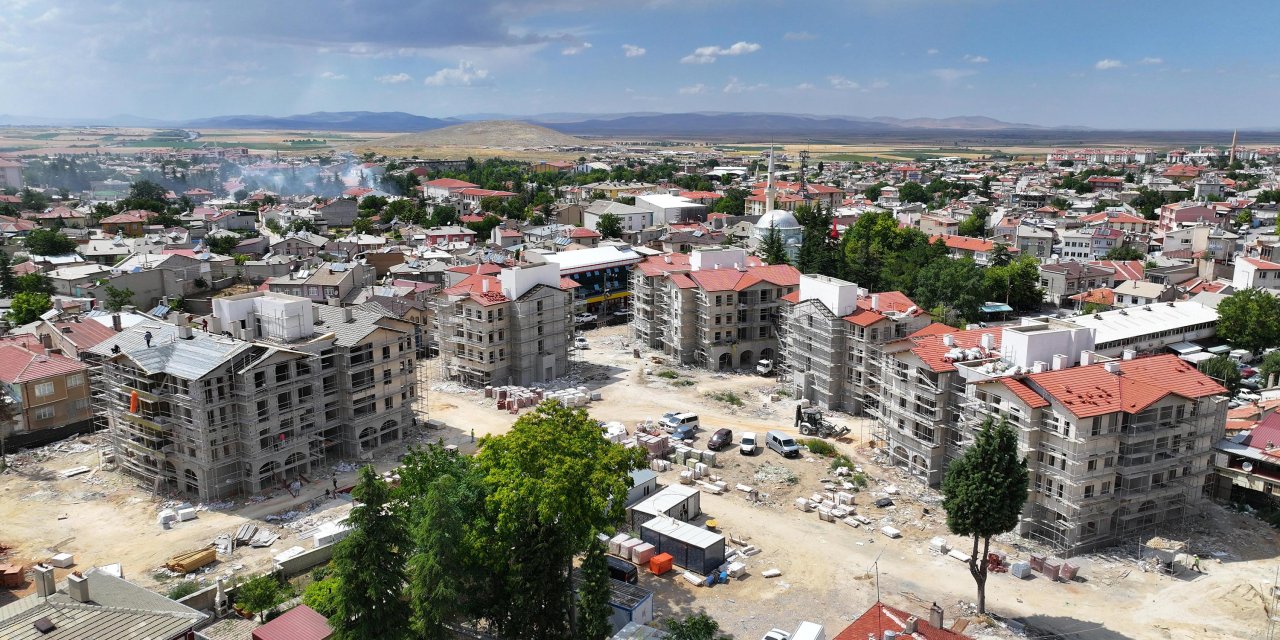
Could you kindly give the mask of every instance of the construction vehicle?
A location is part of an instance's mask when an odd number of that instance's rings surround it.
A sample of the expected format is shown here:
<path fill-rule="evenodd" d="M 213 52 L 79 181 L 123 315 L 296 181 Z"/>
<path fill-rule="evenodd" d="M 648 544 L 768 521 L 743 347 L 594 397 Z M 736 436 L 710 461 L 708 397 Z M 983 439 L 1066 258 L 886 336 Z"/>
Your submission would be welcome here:
<path fill-rule="evenodd" d="M 772 360 L 765 359 L 757 360 L 756 367 L 756 373 L 761 376 L 768 376 L 774 373 L 774 364 Z"/>
<path fill-rule="evenodd" d="M 797 404 L 795 422 L 795 427 L 802 436 L 817 436 L 821 438 L 840 437 L 850 432 L 850 428 L 846 426 L 839 427 L 826 420 L 818 408 L 803 408 Z"/>

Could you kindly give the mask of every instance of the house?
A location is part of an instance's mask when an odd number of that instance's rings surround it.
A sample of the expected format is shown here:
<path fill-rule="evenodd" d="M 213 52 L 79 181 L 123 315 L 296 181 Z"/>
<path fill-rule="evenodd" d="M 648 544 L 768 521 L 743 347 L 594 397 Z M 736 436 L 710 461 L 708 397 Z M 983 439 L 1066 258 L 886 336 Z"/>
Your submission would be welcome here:
<path fill-rule="evenodd" d="M 182 196 L 187 198 L 193 203 L 200 206 L 209 200 L 214 198 L 216 194 L 203 188 L 193 188 L 183 192 Z"/>
<path fill-rule="evenodd" d="M 148 224 L 151 218 L 155 216 L 153 212 L 142 210 L 131 210 L 102 218 L 99 223 L 105 233 L 118 234 L 134 237 L 142 235 L 144 225 Z"/>
<path fill-rule="evenodd" d="M 423 183 L 421 187 L 425 197 L 443 200 L 454 196 L 463 189 L 478 188 L 479 185 L 464 181 L 450 178 L 440 178 Z"/>
<path fill-rule="evenodd" d="M 1030 255 L 1042 261 L 1052 256 L 1053 242 L 1053 232 L 1038 225 L 1025 224 L 1018 224 L 1013 232 L 1012 245 L 1022 255 Z"/>
<path fill-rule="evenodd" d="M 323 236 L 304 231 L 289 233 L 268 243 L 269 252 L 274 255 L 285 255 L 300 258 L 314 257 L 324 250 L 328 239 Z"/>
<path fill-rule="evenodd" d="M 1108 190 L 1113 191 L 1122 191 L 1124 187 L 1124 181 L 1122 177 L 1095 175 L 1086 179 L 1086 183 L 1090 185 L 1096 191 Z"/>
<path fill-rule="evenodd" d="M 304 604 L 300 604 L 252 631 L 251 640 L 327 640 L 333 636 L 333 631 L 325 617 Z"/>
<path fill-rule="evenodd" d="M 637 195 L 651 193 L 657 186 L 649 183 L 637 182 L 605 181 L 582 185 L 582 189 L 589 194 L 594 194 L 598 192 L 606 199 L 615 200 L 624 195 Z"/>
<path fill-rule="evenodd" d="M 361 262 L 344 263 L 329 262 L 314 268 L 302 268 L 287 275 L 267 279 L 264 285 L 265 290 L 286 295 L 303 297 L 321 304 L 330 304 L 336 301 L 347 301 L 348 297 L 360 289 L 374 283 L 375 268 Z"/>
<path fill-rule="evenodd" d="M 1107 210 L 1101 212 L 1083 216 L 1078 220 L 1085 225 L 1091 225 L 1104 226 L 1119 229 L 1126 232 L 1141 233 L 1150 232 L 1153 222 L 1125 211 Z"/>
<path fill-rule="evenodd" d="M 1280 264 L 1257 258 L 1241 257 L 1237 259 L 1231 285 L 1238 291 L 1252 288 L 1265 289 L 1280 289 Z"/>
<path fill-rule="evenodd" d="M 1198 166 L 1185 164 L 1174 164 L 1161 173 L 1161 176 L 1176 183 L 1183 183 L 1197 179 L 1204 172 L 1204 168 Z"/>
<path fill-rule="evenodd" d="M 954 259 L 969 258 L 979 265 L 984 266 L 991 264 L 992 254 L 997 246 L 1005 246 L 989 240 L 955 235 L 938 235 L 931 237 L 930 242 L 942 242 L 946 245 L 949 255 Z M 1016 248 L 1005 248 L 1011 253 L 1017 253 Z"/>
<path fill-rule="evenodd" d="M 890 638 L 899 638 L 915 640 L 972 640 L 969 636 L 945 628 L 944 610 L 933 602 L 927 619 L 919 617 L 905 611 L 877 602 L 845 628 L 831 640 L 878 640 Z"/>
<path fill-rule="evenodd" d="M 1162 205 L 1158 210 L 1157 230 L 1167 232 L 1183 226 L 1206 225 L 1223 226 L 1231 222 L 1229 216 L 1221 210 L 1195 202 L 1182 202 Z"/>
<path fill-rule="evenodd" d="M 36 215 L 37 224 L 43 228 L 56 229 L 65 227 L 76 228 L 84 228 L 88 217 L 84 214 L 69 208 L 60 206 Z"/>
<path fill-rule="evenodd" d="M 195 637 L 195 629 L 205 621 L 206 615 L 192 608 L 97 569 L 70 573 L 62 589 L 56 588 L 53 567 L 41 564 L 34 569 L 35 593 L 14 601 L 0 608 L 0 637 L 12 640 L 95 640 L 107 638 L 146 638 L 150 640 L 190 640 Z"/>
<path fill-rule="evenodd" d="M 475 187 L 469 187 L 457 190 L 456 195 L 462 202 L 468 205 L 474 210 L 479 210 L 481 207 L 481 201 L 486 198 L 497 198 L 501 200 L 507 200 L 515 197 L 518 194 L 507 191 L 483 189 Z"/>
<path fill-rule="evenodd" d="M 0 189 L 8 189 L 21 190 L 24 186 L 22 174 L 22 164 L 18 161 L 5 158 L 0 158 Z"/>
<path fill-rule="evenodd" d="M 13 422 L 0 427 L 9 430 L 5 435 L 10 448 L 35 446 L 92 430 L 93 411 L 90 406 L 89 366 L 52 348 L 52 341 L 28 334 L 0 339 L 0 381 L 13 415 Z"/>
<path fill-rule="evenodd" d="M 1045 301 L 1058 305 L 1064 304 L 1066 299 L 1077 294 L 1100 287 L 1108 287 L 1112 284 L 1111 277 L 1115 274 L 1114 270 L 1073 260 L 1068 260 L 1039 265 L 1040 287 L 1045 291 Z"/>
<path fill-rule="evenodd" d="M 534 173 L 558 173 L 569 172 L 575 169 L 577 163 L 566 161 L 540 161 L 530 165 L 530 171 Z"/>
<path fill-rule="evenodd" d="M 1113 306 L 1121 308 L 1128 307 L 1136 307 L 1171 301 L 1177 297 L 1178 291 L 1173 285 L 1133 280 L 1129 280 L 1113 287 L 1114 301 Z"/>
<path fill-rule="evenodd" d="M 668 194 L 649 194 L 635 196 L 635 207 L 646 210 L 651 213 L 651 224 L 660 225 L 688 222 L 700 222 L 705 220 L 708 210 L 707 206 L 682 197 Z"/>
<path fill-rule="evenodd" d="M 610 200 L 595 200 L 582 211 L 582 226 L 588 229 L 598 230 L 599 221 L 602 216 L 609 214 L 617 217 L 624 232 L 637 232 L 653 224 L 654 211 L 643 207 L 630 205 Z M 567 223 L 561 220 L 562 225 Z"/>
<path fill-rule="evenodd" d="M 311 209 L 314 213 L 317 222 L 322 225 L 330 227 L 350 227 L 358 216 L 358 201 L 354 198 L 342 197 L 331 199 L 323 203 L 314 205 Z"/>
<path fill-rule="evenodd" d="M 424 230 L 426 245 L 446 246 L 458 243 L 469 247 L 475 244 L 476 232 L 468 228 L 454 225 L 435 227 Z"/>
<path fill-rule="evenodd" d="M 919 183 L 923 182 L 923 169 L 919 165 L 909 164 L 896 165 L 889 170 L 897 183 L 909 182 L 914 182 Z"/>

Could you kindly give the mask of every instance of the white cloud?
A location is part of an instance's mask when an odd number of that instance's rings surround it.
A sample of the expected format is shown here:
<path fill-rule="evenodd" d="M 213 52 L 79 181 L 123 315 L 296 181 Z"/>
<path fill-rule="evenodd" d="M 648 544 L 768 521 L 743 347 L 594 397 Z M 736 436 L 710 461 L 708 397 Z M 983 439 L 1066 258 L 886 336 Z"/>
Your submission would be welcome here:
<path fill-rule="evenodd" d="M 935 55 L 939 53 L 939 50 L 935 48 L 931 48 L 926 51 L 927 56 L 928 55 Z"/>
<path fill-rule="evenodd" d="M 963 59 L 967 62 L 977 64 L 981 64 L 989 62 L 988 58 L 984 56 L 978 55 L 966 54 Z"/>
<path fill-rule="evenodd" d="M 622 47 L 626 57 L 631 58 L 644 56 L 647 51 L 645 48 L 639 46 L 628 44 L 623 44 Z"/>
<path fill-rule="evenodd" d="M 689 64 L 703 64 L 712 63 L 722 56 L 735 56 L 753 53 L 761 49 L 761 44 L 739 41 L 728 47 L 712 46 L 699 47 L 692 53 L 682 58 L 680 63 Z"/>
<path fill-rule="evenodd" d="M 761 83 L 750 85 L 742 82 L 736 77 L 730 77 L 728 82 L 723 89 L 723 93 L 740 93 L 759 90 L 767 87 L 767 84 Z"/>
<path fill-rule="evenodd" d="M 221 82 L 222 85 L 227 86 L 243 86 L 248 85 L 254 82 L 254 79 L 250 77 L 241 75 L 232 75 L 224 78 Z"/>
<path fill-rule="evenodd" d="M 930 74 L 947 84 L 952 84 L 966 77 L 974 75 L 978 72 L 969 69 L 939 68 L 930 70 Z"/>
<path fill-rule="evenodd" d="M 816 88 L 812 83 L 806 83 L 808 82 L 799 84 L 794 88 L 797 90 L 812 90 Z"/>
<path fill-rule="evenodd" d="M 784 34 L 784 40 L 791 41 L 808 41 L 817 39 L 817 36 L 806 31 L 801 31 L 799 32 L 788 32 Z"/>
<path fill-rule="evenodd" d="M 379 76 L 374 79 L 378 82 L 385 84 L 397 84 L 406 82 L 412 79 L 407 73 L 401 73 Z"/>
<path fill-rule="evenodd" d="M 858 90 L 862 88 L 860 84 L 843 76 L 837 75 L 832 75 L 827 78 L 833 88 L 840 90 Z"/>
<path fill-rule="evenodd" d="M 698 83 L 698 84 L 681 88 L 677 91 L 683 95 L 696 95 L 705 93 L 707 87 L 702 83 Z"/>
<path fill-rule="evenodd" d="M 593 46 L 590 42 L 583 42 L 581 43 L 568 46 L 562 49 L 561 54 L 568 56 L 577 55 L 589 49 Z"/>
<path fill-rule="evenodd" d="M 890 84 L 886 81 L 882 80 L 873 81 L 869 87 L 869 89 L 875 90 L 887 88 Z"/>
<path fill-rule="evenodd" d="M 346 75 L 337 73 L 330 71 L 326 71 L 320 74 L 320 78 L 327 80 L 342 80 L 346 78 Z"/>
<path fill-rule="evenodd" d="M 431 86 L 469 86 L 476 82 L 486 79 L 489 74 L 488 70 L 475 68 L 471 62 L 463 60 L 459 62 L 458 66 L 453 68 L 442 68 L 424 80 L 424 84 Z"/>
<path fill-rule="evenodd" d="M 1120 60 L 1112 59 L 1101 59 L 1094 65 L 1097 70 L 1106 70 L 1125 67 L 1125 66 Z"/>
<path fill-rule="evenodd" d="M 1144 65 L 1160 65 L 1164 63 L 1163 59 L 1159 57 L 1143 57 L 1137 64 Z"/>

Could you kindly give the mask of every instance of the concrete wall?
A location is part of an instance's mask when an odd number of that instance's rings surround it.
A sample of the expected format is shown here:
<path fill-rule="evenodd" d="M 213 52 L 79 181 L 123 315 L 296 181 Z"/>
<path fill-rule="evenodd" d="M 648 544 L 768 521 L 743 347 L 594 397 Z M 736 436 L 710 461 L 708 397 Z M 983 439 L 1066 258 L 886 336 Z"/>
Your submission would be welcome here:
<path fill-rule="evenodd" d="M 523 295 L 538 284 L 542 284 L 559 289 L 560 274 L 559 267 L 553 263 L 544 263 L 544 264 L 521 267 L 514 267 L 503 269 L 499 275 L 502 293 L 513 300 Z"/>
<path fill-rule="evenodd" d="M 746 265 L 746 250 L 739 248 L 726 248 L 724 249 L 705 249 L 694 251 L 690 257 L 690 266 L 693 271 L 721 268 L 732 268 Z"/>
<path fill-rule="evenodd" d="M 858 288 L 856 284 L 822 275 L 803 274 L 800 278 L 800 300 L 818 299 L 828 310 L 838 316 L 843 317 L 853 313 L 856 307 Z"/>

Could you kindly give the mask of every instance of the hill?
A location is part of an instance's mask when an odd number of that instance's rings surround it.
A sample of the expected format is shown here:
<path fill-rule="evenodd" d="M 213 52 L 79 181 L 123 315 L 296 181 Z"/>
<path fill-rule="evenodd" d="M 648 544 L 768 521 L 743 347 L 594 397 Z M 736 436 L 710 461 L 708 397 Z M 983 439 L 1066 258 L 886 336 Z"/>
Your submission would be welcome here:
<path fill-rule="evenodd" d="M 583 140 L 545 127 L 524 122 L 499 120 L 464 123 L 424 132 L 389 137 L 378 140 L 377 146 L 387 148 L 399 148 L 435 146 L 484 147 L 527 148 L 558 146 L 576 146 L 584 144 Z"/>
<path fill-rule="evenodd" d="M 354 111 L 350 112 L 318 112 L 280 117 L 257 115 L 239 115 L 221 116 L 185 121 L 181 126 L 200 129 L 254 129 L 385 132 L 424 131 L 442 128 L 454 124 L 453 120 L 424 117 L 402 112 L 383 112 Z"/>

